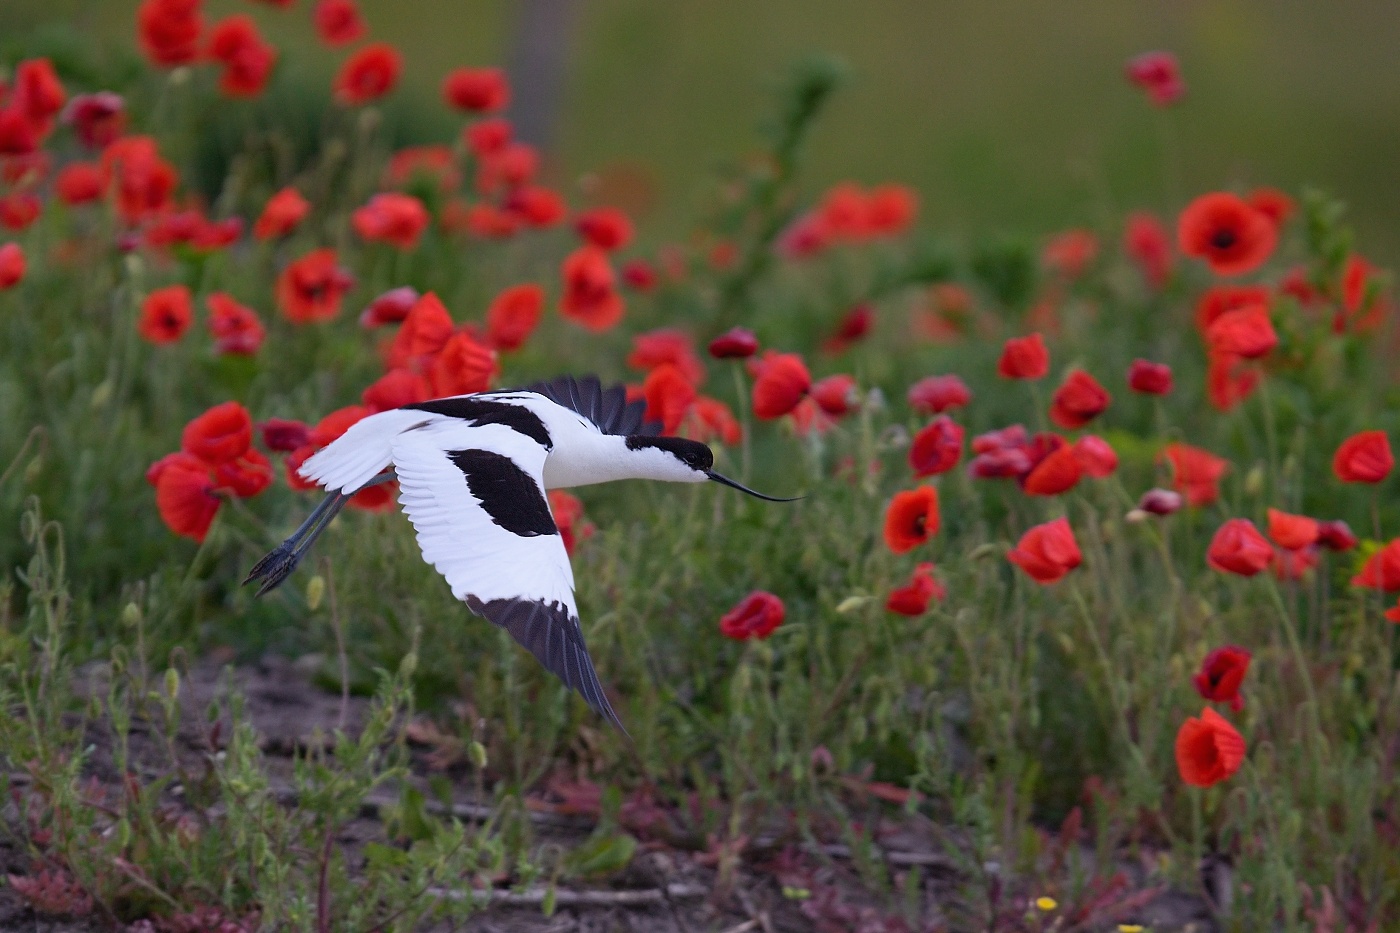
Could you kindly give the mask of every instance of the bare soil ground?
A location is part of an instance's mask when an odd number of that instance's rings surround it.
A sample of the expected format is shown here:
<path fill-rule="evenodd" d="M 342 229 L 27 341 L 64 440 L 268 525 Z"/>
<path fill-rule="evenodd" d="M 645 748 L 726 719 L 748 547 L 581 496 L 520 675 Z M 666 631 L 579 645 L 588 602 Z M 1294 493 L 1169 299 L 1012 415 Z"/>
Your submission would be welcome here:
<path fill-rule="evenodd" d="M 472 917 L 465 929 L 490 933 L 600 933 L 607 930 L 646 933 L 853 931 L 860 933 L 917 933 L 881 907 L 883 899 L 863 884 L 844 845 L 830 844 L 794 855 L 760 839 L 744 851 L 727 890 L 721 890 L 719 873 L 707 854 L 655 843 L 644 844 L 628 867 L 603 887 L 560 887 L 553 916 L 543 916 L 542 890 L 496 890 L 490 908 Z M 319 690 L 299 665 L 278 657 L 228 671 L 215 661 L 200 664 L 182 684 L 183 724 L 179 738 L 180 752 L 195 757 L 207 751 L 206 710 L 231 686 L 245 697 L 245 712 L 256 728 L 272 774 L 285 780 L 290 803 L 293 756 L 342 726 L 355 730 L 367 711 L 368 701 Z M 877 835 L 893 879 L 918 869 L 920 909 L 927 929 L 958 929 L 948 918 L 959 867 L 921 826 L 907 821 L 883 823 Z M 1137 900 L 1131 914 L 1073 929 L 1114 930 L 1119 922 L 1134 922 L 1156 933 L 1213 933 L 1218 928 L 1206 901 L 1180 891 L 1154 889 L 1138 880 L 1115 892 L 1118 901 Z M 37 933 L 86 933 L 120 928 L 100 918 L 58 918 L 39 915 L 10 885 L 0 885 L 0 931 L 21 930 Z M 560 812 L 543 801 L 531 815 L 539 843 L 571 848 L 586 840 L 594 826 L 590 817 Z M 359 817 L 346 826 L 340 841 L 350 849 L 379 835 L 378 807 L 394 801 L 393 791 L 372 798 Z M 29 857 L 9 833 L 0 839 L 0 874 L 23 875 L 31 869 Z M 92 774 L 115 787 L 118 777 L 102 736 L 93 730 Z M 458 781 L 450 808 L 456 817 L 482 818 L 489 808 Z M 132 734 L 133 759 L 156 771 L 164 753 L 139 727 Z M 784 879 L 794 875 L 815 881 L 816 896 L 801 898 L 784 892 Z M 414 759 L 414 780 L 425 779 L 433 767 L 424 748 Z M 105 673 L 98 667 L 84 672 L 87 690 L 102 689 Z M 1128 867 L 1124 877 L 1139 878 L 1143 873 Z"/>

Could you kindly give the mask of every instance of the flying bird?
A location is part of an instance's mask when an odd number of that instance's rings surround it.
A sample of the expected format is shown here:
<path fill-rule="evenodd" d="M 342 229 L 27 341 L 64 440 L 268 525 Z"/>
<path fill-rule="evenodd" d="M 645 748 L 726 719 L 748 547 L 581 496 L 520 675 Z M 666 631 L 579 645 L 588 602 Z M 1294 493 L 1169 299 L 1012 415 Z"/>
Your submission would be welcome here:
<path fill-rule="evenodd" d="M 660 424 L 644 421 L 645 402 L 627 400 L 623 385 L 603 389 L 598 378 L 564 376 L 523 388 L 441 398 L 378 413 L 362 419 L 300 466 L 301 475 L 327 489 L 328 495 L 292 535 L 253 567 L 244 583 L 262 580 L 259 596 L 282 583 L 353 494 L 365 488 L 397 479 L 400 503 L 414 526 L 423 557 L 445 577 L 453 592 L 474 613 L 503 628 L 592 707 L 626 732 L 607 699 L 584 642 L 575 601 L 572 568 L 545 495 L 547 490 L 626 479 L 649 479 L 687 483 L 714 481 L 767 501 L 794 501 L 763 495 L 713 470 L 713 454 L 703 442 L 660 435 Z"/>

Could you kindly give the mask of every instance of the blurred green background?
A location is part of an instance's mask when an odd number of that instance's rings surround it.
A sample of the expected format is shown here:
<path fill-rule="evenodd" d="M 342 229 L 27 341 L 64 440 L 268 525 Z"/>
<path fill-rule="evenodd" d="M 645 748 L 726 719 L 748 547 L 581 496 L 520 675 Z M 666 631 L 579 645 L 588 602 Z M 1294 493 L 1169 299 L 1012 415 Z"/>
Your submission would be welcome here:
<path fill-rule="evenodd" d="M 934 0 L 572 0 L 563 85 L 551 160 L 565 189 L 581 185 L 596 171 L 609 194 L 614 186 L 651 235 L 683 235 L 715 167 L 752 148 L 769 90 L 804 52 L 832 52 L 849 63 L 852 79 L 818 130 L 807 178 L 812 191 L 838 179 L 907 181 L 922 193 L 926 223 L 964 235 L 1006 229 L 1039 232 L 1084 222 L 1110 223 L 1127 208 L 1173 210 L 1195 192 L 1222 186 L 1323 187 L 1349 203 L 1362 249 L 1387 265 L 1400 256 L 1400 193 L 1396 167 L 1400 149 L 1400 4 L 1376 0 L 1321 4 L 1315 0 L 1119 0 L 938 2 Z M 450 66 L 512 61 L 523 5 L 502 0 L 360 0 L 373 36 L 405 50 L 405 78 L 393 106 L 421 110 L 426 131 L 448 140 L 455 122 L 438 103 L 438 83 Z M 74 28 L 114 50 L 134 51 L 135 0 L 2 0 L 0 35 L 12 48 L 34 34 Z M 312 38 L 309 0 L 284 11 L 244 0 L 207 0 L 207 19 L 250 12 L 284 51 L 280 80 L 326 82 L 343 53 L 322 49 Z M 1179 55 L 1188 97 L 1170 112 L 1157 111 L 1121 75 L 1128 57 L 1161 47 Z"/>

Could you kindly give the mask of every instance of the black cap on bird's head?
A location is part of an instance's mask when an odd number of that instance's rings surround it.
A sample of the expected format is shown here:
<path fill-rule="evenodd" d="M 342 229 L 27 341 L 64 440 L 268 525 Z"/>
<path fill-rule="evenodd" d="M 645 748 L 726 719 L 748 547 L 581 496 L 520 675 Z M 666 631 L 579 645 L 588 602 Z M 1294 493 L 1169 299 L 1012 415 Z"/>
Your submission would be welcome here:
<path fill-rule="evenodd" d="M 627 437 L 626 444 L 631 451 L 649 448 L 663 451 L 685 466 L 709 479 L 763 500 L 779 502 L 793 501 L 803 497 L 783 498 L 769 496 L 755 491 L 713 470 L 714 455 L 708 446 L 700 442 L 678 437 L 665 436 L 661 437 L 634 435 Z"/>

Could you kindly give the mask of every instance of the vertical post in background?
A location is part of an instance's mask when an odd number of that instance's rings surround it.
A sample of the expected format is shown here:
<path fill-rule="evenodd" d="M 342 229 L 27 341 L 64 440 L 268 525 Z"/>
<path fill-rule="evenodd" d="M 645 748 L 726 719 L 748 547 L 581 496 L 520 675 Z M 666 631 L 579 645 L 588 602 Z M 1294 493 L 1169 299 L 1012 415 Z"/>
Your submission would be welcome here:
<path fill-rule="evenodd" d="M 578 7 L 578 0 L 521 0 L 513 41 L 508 61 L 508 72 L 512 85 L 512 99 L 508 112 L 517 138 L 546 152 L 553 142 L 563 97 L 566 69 Z"/>

